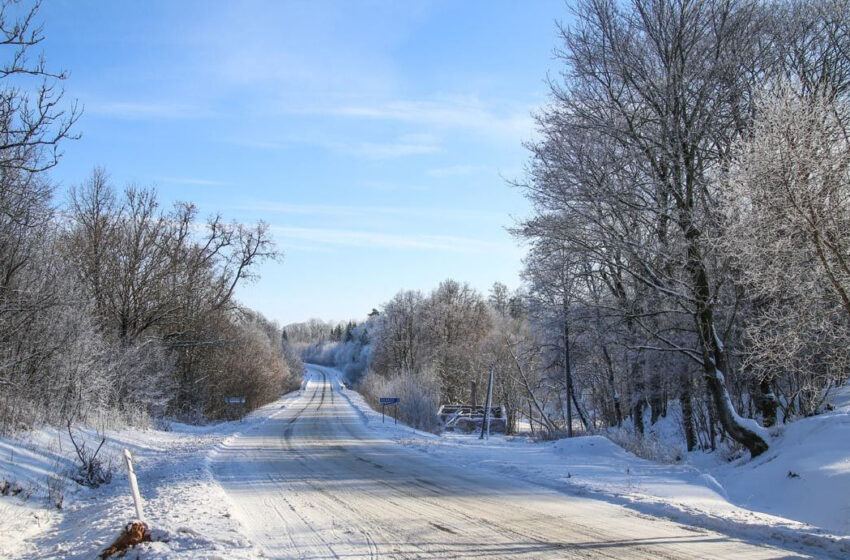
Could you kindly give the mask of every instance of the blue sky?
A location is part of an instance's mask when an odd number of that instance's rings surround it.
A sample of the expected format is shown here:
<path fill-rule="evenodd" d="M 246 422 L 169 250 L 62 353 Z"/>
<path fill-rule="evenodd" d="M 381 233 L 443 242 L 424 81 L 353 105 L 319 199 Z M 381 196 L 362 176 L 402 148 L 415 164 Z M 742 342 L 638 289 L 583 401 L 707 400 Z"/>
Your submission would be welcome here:
<path fill-rule="evenodd" d="M 60 191 L 83 180 L 96 165 L 105 166 L 117 187 L 131 183 L 156 186 L 163 201 L 191 200 L 206 214 L 221 212 L 225 217 L 251 222 L 261 219 L 270 223 L 285 260 L 260 267 L 261 279 L 238 290 L 242 302 L 285 324 L 313 317 L 337 320 L 361 318 L 401 289 L 430 290 L 446 277 L 466 281 L 483 292 L 496 280 L 516 288 L 523 251 L 504 229 L 529 212 L 527 203 L 504 179 L 520 177 L 527 155 L 521 143 L 534 135 L 530 112 L 546 101 L 546 74 L 557 69 L 552 59 L 556 21 L 568 17 L 563 1 L 305 2 L 98 2 L 55 0 L 43 4 L 44 53 L 50 66 L 71 71 L 65 86 L 67 99 L 78 99 L 85 109 L 77 129 L 83 138 L 65 145 L 63 159 L 52 175 Z"/>

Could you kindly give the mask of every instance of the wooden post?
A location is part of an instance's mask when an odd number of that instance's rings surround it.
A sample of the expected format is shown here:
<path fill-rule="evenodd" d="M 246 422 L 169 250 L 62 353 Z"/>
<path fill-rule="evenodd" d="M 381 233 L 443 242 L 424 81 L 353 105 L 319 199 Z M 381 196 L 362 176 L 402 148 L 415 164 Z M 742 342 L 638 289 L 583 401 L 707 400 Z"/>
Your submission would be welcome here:
<path fill-rule="evenodd" d="M 145 522 L 142 510 L 142 498 L 141 498 L 132 462 L 132 458 L 129 450 L 125 448 L 124 453 L 125 460 L 127 466 L 132 496 L 133 498 L 137 516 L 137 520 L 143 523 Z"/>

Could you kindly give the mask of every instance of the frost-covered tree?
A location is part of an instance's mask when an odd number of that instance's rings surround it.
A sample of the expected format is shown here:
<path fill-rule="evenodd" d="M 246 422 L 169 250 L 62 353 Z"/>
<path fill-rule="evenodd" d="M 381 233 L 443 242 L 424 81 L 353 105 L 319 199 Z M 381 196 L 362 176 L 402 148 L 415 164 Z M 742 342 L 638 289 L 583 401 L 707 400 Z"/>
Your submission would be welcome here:
<path fill-rule="evenodd" d="M 843 0 L 789 0 L 771 2 L 766 28 L 769 39 L 769 60 L 764 69 L 766 74 L 787 84 L 794 84 L 794 89 L 804 95 L 816 94 L 834 96 L 846 96 L 850 91 L 850 4 Z"/>
<path fill-rule="evenodd" d="M 72 137 L 71 129 L 79 116 L 75 106 L 64 107 L 62 83 L 66 76 L 64 72 L 50 70 L 44 58 L 37 50 L 43 39 L 41 26 L 36 22 L 38 7 L 5 0 L 0 3 L 0 157 L 0 387 L 8 403 L 16 408 L 29 400 L 29 391 L 37 391 L 47 375 L 43 369 L 56 347 L 34 327 L 61 305 L 53 264 L 50 259 L 54 246 L 51 237 L 53 230 L 52 186 L 45 172 L 58 163 L 62 142 Z M 0 422 L 13 424 L 16 419 L 7 409 Z M 40 401 L 50 391 L 44 391 L 35 400 Z"/>
<path fill-rule="evenodd" d="M 758 105 L 757 118 L 748 137 L 737 145 L 730 166 L 723 199 L 728 222 L 721 242 L 737 264 L 742 280 L 753 298 L 754 317 L 746 332 L 750 344 L 746 362 L 761 382 L 765 381 L 781 392 L 786 413 L 812 414 L 824 399 L 823 390 L 846 379 L 850 366 L 850 166 L 850 106 L 844 97 L 836 97 L 831 90 L 802 93 L 788 83 L 764 93 Z"/>
<path fill-rule="evenodd" d="M 575 333 L 574 316 L 574 306 L 580 295 L 580 272 L 582 265 L 580 254 L 572 251 L 570 246 L 548 237 L 532 237 L 532 245 L 525 261 L 524 277 L 529 287 L 528 299 L 530 312 L 552 335 L 553 348 L 558 350 L 553 355 L 553 374 L 563 387 L 563 397 L 559 395 L 568 437 L 573 435 L 574 408 L 586 428 L 587 422 L 576 399 L 572 345 Z"/>
<path fill-rule="evenodd" d="M 739 416 L 729 393 L 729 379 L 734 373 L 724 339 L 727 330 L 718 300 L 726 281 L 707 234 L 715 226 L 717 211 L 713 179 L 729 149 L 747 123 L 759 56 L 762 16 L 758 3 L 746 1 L 697 0 L 685 2 L 669 0 L 636 0 L 623 4 L 602 0 L 583 0 L 575 6 L 576 25 L 560 29 L 564 47 L 557 52 L 565 67 L 560 80 L 552 82 L 552 103 L 537 116 L 543 140 L 533 145 L 529 193 L 539 212 L 529 225 L 542 236 L 579 241 L 576 247 L 600 263 L 597 273 L 628 278 L 626 285 L 638 285 L 650 295 L 651 306 L 632 308 L 630 315 L 653 340 L 656 351 L 679 351 L 699 364 L 712 407 L 727 434 L 757 455 L 767 449 L 767 441 L 756 424 Z M 690 317 L 693 336 L 688 340 L 670 335 L 659 315 Z"/>
<path fill-rule="evenodd" d="M 381 320 L 374 342 L 375 347 L 372 367 L 378 375 L 388 376 L 394 372 L 416 373 L 422 369 L 426 363 L 422 320 L 424 298 L 419 291 L 404 291 L 398 293 L 393 299 L 386 303 L 380 316 Z"/>
<path fill-rule="evenodd" d="M 483 297 L 468 285 L 452 280 L 446 280 L 439 285 L 424 302 L 422 318 L 423 337 L 422 342 L 429 362 L 439 377 L 443 396 L 449 402 L 464 402 L 472 380 L 485 370 L 476 351 L 479 344 L 485 336 L 490 327 L 490 319 Z"/>

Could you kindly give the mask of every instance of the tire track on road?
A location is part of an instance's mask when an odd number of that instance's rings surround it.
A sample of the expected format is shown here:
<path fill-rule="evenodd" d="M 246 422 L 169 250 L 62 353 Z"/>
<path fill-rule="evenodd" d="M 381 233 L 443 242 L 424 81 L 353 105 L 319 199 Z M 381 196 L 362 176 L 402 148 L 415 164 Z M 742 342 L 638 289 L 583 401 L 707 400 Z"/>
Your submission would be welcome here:
<path fill-rule="evenodd" d="M 376 467 L 377 471 L 362 471 L 365 477 L 371 476 L 373 482 L 390 490 L 393 495 L 403 498 L 407 505 L 390 498 L 384 493 L 371 493 L 377 498 L 405 510 L 413 506 L 422 518 L 446 526 L 446 516 L 458 518 L 486 533 L 498 535 L 511 535 L 516 542 L 531 541 L 552 550 L 560 550 L 562 554 L 569 553 L 571 558 L 590 554 L 594 557 L 622 558 L 622 551 L 612 550 L 590 549 L 580 543 L 606 542 L 611 536 L 604 526 L 597 526 L 584 523 L 577 524 L 574 520 L 541 513 L 518 504 L 512 504 L 510 514 L 513 524 L 507 525 L 493 513 L 504 510 L 504 500 L 478 496 L 473 500 L 457 496 L 463 494 L 465 488 L 476 488 L 480 482 L 462 472 L 454 473 L 452 480 L 458 482 L 458 488 L 453 489 L 430 477 L 383 477 L 382 473 L 395 474 L 388 466 L 372 459 L 374 453 L 365 457 L 357 451 L 356 446 L 342 444 L 348 453 L 358 461 Z M 654 544 L 643 545 L 633 544 L 628 548 L 630 556 L 636 554 L 641 557 L 677 560 L 682 555 Z M 359 440 L 362 435 L 357 433 L 351 423 L 339 423 L 353 440 Z M 570 530 L 544 533 L 539 528 L 564 526 L 566 520 Z M 415 487 L 426 494 L 412 492 L 410 487 Z M 712 536 L 705 534 L 706 540 Z"/>
<path fill-rule="evenodd" d="M 228 493 L 243 504 L 252 533 L 270 557 L 335 558 L 474 558 L 478 559 L 579 558 L 796 558 L 791 552 L 731 539 L 711 531 L 694 537 L 664 518 L 638 518 L 629 510 L 594 499 L 560 493 L 550 488 L 482 470 L 460 462 L 466 456 L 459 452 L 456 461 L 445 461 L 381 437 L 381 430 L 364 426 L 359 410 L 347 399 L 335 399 L 337 371 L 309 366 L 305 392 L 292 411 L 260 432 L 244 437 L 230 458 L 245 455 L 227 474 L 234 480 Z"/>
<path fill-rule="evenodd" d="M 284 433 L 284 440 L 287 450 L 293 453 L 299 463 L 303 464 L 308 472 L 315 472 L 315 468 L 310 468 L 310 463 L 316 460 L 293 444 L 292 439 L 296 421 L 300 419 L 302 414 L 311 407 L 318 392 L 318 388 L 313 394 L 310 401 L 291 419 Z M 298 482 L 305 484 L 324 498 L 338 507 L 342 507 L 354 515 L 352 519 L 363 518 L 362 511 L 352 508 L 340 498 L 310 479 L 305 477 Z M 369 526 L 361 523 L 357 523 L 358 532 L 364 536 L 370 559 L 379 558 L 379 549 L 369 530 Z M 320 411 L 324 403 L 328 382 L 326 373 L 320 372 L 323 378 L 322 393 L 319 403 L 315 408 Z M 302 515 L 293 508 L 293 510 L 311 530 L 318 533 L 314 526 Z M 287 482 L 282 478 L 277 478 L 277 482 Z M 325 543 L 329 548 L 331 544 Z M 312 419 L 304 419 L 308 421 Z"/>
<path fill-rule="evenodd" d="M 449 490 L 438 483 L 423 484 L 412 482 L 410 477 L 384 477 L 383 474 L 394 475 L 395 471 L 356 452 L 353 447 L 342 444 L 333 446 L 359 462 L 378 470 L 360 470 L 353 464 L 343 464 L 341 468 L 362 473 L 362 478 L 389 490 L 389 494 L 383 491 L 360 489 L 360 493 L 368 494 L 385 509 L 389 508 L 398 511 L 400 515 L 415 511 L 418 519 L 445 527 L 446 517 L 454 517 L 456 525 L 468 525 L 465 529 L 458 528 L 443 532 L 456 536 L 451 539 L 465 545 L 470 538 L 477 536 L 485 542 L 505 541 L 504 536 L 509 534 L 514 542 L 530 541 L 548 549 L 569 549 L 573 556 L 583 553 L 567 543 L 553 541 L 549 538 L 530 532 L 523 533 L 496 521 L 491 517 L 477 516 L 462 508 L 449 506 L 448 501 L 454 497 Z M 353 506 L 336 496 L 328 497 L 356 515 L 364 516 L 363 508 Z M 342 425 L 352 440 L 360 440 L 362 434 L 357 434 L 351 424 L 343 422 L 334 425 Z M 582 536 L 589 539 L 603 537 L 604 533 L 594 533 L 585 529 Z M 410 486 L 431 494 L 431 499 L 414 494 Z M 416 546 L 424 556 L 434 557 L 435 551 Z M 490 511 L 499 511 L 502 504 L 495 504 Z M 647 551 L 647 556 L 659 556 L 655 551 Z M 609 558 L 618 558 L 617 554 L 605 555 Z M 478 528 L 474 532 L 469 530 L 469 525 Z M 473 504 L 473 508 L 481 508 L 481 504 Z M 321 487 L 316 490 L 326 492 Z M 399 482 L 390 482 L 390 478 Z"/>
<path fill-rule="evenodd" d="M 324 403 L 326 391 L 328 383 L 327 380 L 327 376 L 324 372 L 320 372 L 323 378 L 322 385 L 322 391 L 320 403 L 316 406 L 316 410 L 319 410 Z"/>

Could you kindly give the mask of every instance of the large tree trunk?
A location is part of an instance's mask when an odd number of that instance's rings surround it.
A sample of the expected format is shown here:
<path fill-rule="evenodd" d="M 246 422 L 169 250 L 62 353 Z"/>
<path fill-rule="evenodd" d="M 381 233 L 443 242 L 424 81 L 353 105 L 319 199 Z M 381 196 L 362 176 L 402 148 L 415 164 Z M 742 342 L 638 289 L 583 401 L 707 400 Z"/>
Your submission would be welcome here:
<path fill-rule="evenodd" d="M 683 422 L 688 452 L 693 451 L 697 445 L 697 438 L 694 426 L 694 415 L 692 397 L 692 384 L 690 375 L 684 369 L 680 374 L 679 378 L 680 382 L 680 400 L 682 409 Z"/>
<path fill-rule="evenodd" d="M 690 225 L 685 228 L 685 234 L 688 241 L 688 259 L 687 268 L 693 283 L 693 292 L 696 305 L 694 317 L 702 354 L 704 379 L 722 427 L 733 439 L 747 448 L 753 458 L 768 450 L 768 445 L 764 437 L 758 433 L 759 427 L 755 420 L 741 418 L 735 410 L 728 392 L 725 376 L 727 365 L 725 349 L 716 332 L 707 271 L 703 262 L 696 239 L 700 233 Z"/>
<path fill-rule="evenodd" d="M 650 421 L 653 426 L 664 413 L 664 394 L 661 376 L 658 370 L 654 369 L 650 379 L 650 388 L 649 403 L 651 410 L 651 417 Z"/>
<path fill-rule="evenodd" d="M 616 386 L 613 362 L 610 356 L 607 345 L 602 344 L 602 350 L 603 356 L 605 360 L 607 377 L 606 378 L 610 393 L 613 399 L 614 417 L 617 427 L 621 426 L 622 422 L 622 413 L 619 393 Z"/>
<path fill-rule="evenodd" d="M 754 382 L 751 389 L 753 401 L 762 418 L 763 423 L 765 427 L 769 427 L 774 426 L 777 422 L 777 412 L 779 404 L 776 397 L 772 391 L 769 383 L 765 378 L 756 383 Z"/>
<path fill-rule="evenodd" d="M 631 414 L 636 434 L 644 435 L 644 427 L 643 414 L 645 406 L 645 386 L 643 378 L 643 369 L 641 366 L 641 358 L 639 353 L 635 358 L 631 365 L 631 383 L 632 387 L 631 394 Z"/>
<path fill-rule="evenodd" d="M 588 429 L 589 431 L 590 425 L 587 415 L 580 405 L 576 397 L 574 384 L 570 383 L 570 397 L 581 422 L 586 432 Z"/>
<path fill-rule="evenodd" d="M 572 414 L 572 381 L 570 357 L 569 323 L 568 314 L 568 310 L 565 299 L 563 308 L 564 318 L 564 326 L 563 330 L 564 344 L 564 364 L 565 382 L 567 395 L 566 402 L 566 415 L 567 437 L 573 437 Z"/>

